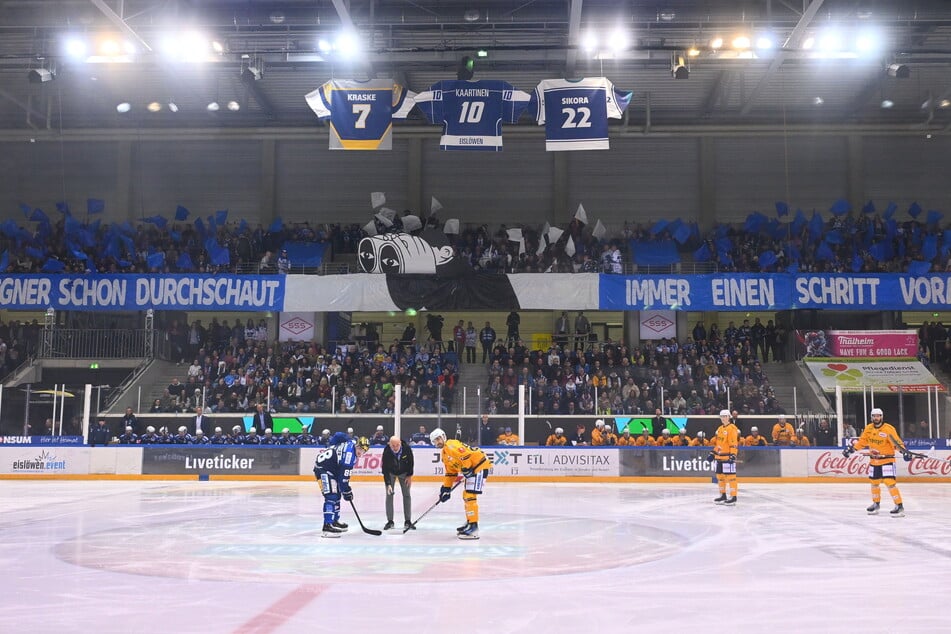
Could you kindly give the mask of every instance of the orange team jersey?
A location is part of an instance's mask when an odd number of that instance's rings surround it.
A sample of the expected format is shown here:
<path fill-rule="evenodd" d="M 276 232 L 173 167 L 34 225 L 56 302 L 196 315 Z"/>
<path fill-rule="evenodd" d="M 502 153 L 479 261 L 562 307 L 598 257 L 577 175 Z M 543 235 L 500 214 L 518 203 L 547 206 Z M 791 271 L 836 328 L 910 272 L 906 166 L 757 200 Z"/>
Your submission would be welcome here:
<path fill-rule="evenodd" d="M 764 435 L 760 435 L 754 436 L 751 434 L 743 439 L 742 444 L 749 446 L 768 446 L 769 444 Z"/>
<path fill-rule="evenodd" d="M 463 470 L 470 470 L 474 472 L 480 472 L 488 469 L 492 466 L 485 453 L 479 447 L 471 447 L 455 439 L 448 439 L 442 449 L 441 455 L 445 468 L 445 474 L 443 486 L 452 487 L 456 478 Z"/>
<path fill-rule="evenodd" d="M 697 437 L 690 441 L 690 446 L 710 446 L 713 442 L 709 439 L 704 439 Z"/>
<path fill-rule="evenodd" d="M 567 438 L 564 436 L 559 437 L 554 434 L 550 434 L 546 441 L 546 446 L 564 446 L 567 442 Z"/>
<path fill-rule="evenodd" d="M 800 446 L 807 447 L 811 446 L 810 440 L 804 434 L 801 438 L 797 437 L 793 438 L 792 443 L 795 446 Z"/>
<path fill-rule="evenodd" d="M 795 432 L 791 425 L 788 422 L 784 424 L 776 423 L 772 429 L 772 439 L 774 443 L 781 444 L 794 444 L 795 440 Z"/>
<path fill-rule="evenodd" d="M 497 443 L 501 445 L 519 445 L 519 436 L 513 433 L 499 435 L 497 439 Z"/>
<path fill-rule="evenodd" d="M 604 435 L 604 445 L 614 446 L 618 445 L 618 440 L 619 440 L 617 435 L 612 433 L 608 433 Z"/>
<path fill-rule="evenodd" d="M 645 437 L 640 435 L 635 439 L 634 446 L 655 446 L 656 444 L 653 438 L 649 437 Z"/>
<path fill-rule="evenodd" d="M 636 442 L 636 438 L 631 436 L 627 436 L 621 435 L 618 439 L 617 446 L 634 446 Z"/>
<path fill-rule="evenodd" d="M 655 446 L 673 446 L 673 438 L 668 435 L 660 434 L 655 440 Z"/>
<path fill-rule="evenodd" d="M 597 446 L 604 445 L 603 432 L 596 426 L 591 433 L 591 446 Z"/>
<path fill-rule="evenodd" d="M 895 449 L 904 450 L 904 445 L 894 427 L 884 422 L 878 429 L 870 422 L 865 428 L 852 447 L 857 450 L 868 448 L 871 454 L 870 459 L 871 466 L 877 466 L 895 463 Z"/>
<path fill-rule="evenodd" d="M 715 433 L 714 450 L 716 460 L 723 461 L 727 461 L 730 455 L 736 456 L 739 444 L 739 431 L 735 424 L 731 422 L 727 424 L 721 424 Z"/>
<path fill-rule="evenodd" d="M 679 435 L 672 437 L 672 446 L 691 446 L 692 442 L 689 436 L 683 435 L 684 436 Z"/>

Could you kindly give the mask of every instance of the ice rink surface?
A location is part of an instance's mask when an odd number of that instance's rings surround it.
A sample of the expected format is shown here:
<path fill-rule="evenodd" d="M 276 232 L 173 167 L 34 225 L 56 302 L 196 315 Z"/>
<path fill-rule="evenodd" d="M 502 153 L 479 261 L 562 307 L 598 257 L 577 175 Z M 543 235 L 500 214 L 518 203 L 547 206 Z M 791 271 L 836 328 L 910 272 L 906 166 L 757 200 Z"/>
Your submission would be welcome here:
<path fill-rule="evenodd" d="M 711 484 L 528 484 L 488 482 L 481 500 L 481 540 L 465 542 L 455 538 L 455 527 L 465 522 L 460 495 L 431 512 L 406 536 L 399 530 L 376 537 L 362 533 L 348 504 L 341 515 L 351 530 L 340 539 L 321 539 L 321 499 L 316 483 L 109 481 L 5 481 L 0 488 L 0 570 L 4 571 L 0 596 L 0 632 L 298 632 L 581 633 L 592 632 L 937 632 L 950 630 L 946 594 L 951 581 L 950 484 L 901 483 L 907 516 L 888 517 L 892 504 L 883 487 L 883 514 L 867 516 L 867 484 L 744 484 L 740 478 L 740 504 L 732 508 L 712 504 L 717 488 Z M 385 521 L 383 484 L 355 483 L 355 502 L 367 527 L 380 529 Z M 438 483 L 415 482 L 414 518 L 436 501 Z M 397 526 L 403 523 L 397 498 Z"/>

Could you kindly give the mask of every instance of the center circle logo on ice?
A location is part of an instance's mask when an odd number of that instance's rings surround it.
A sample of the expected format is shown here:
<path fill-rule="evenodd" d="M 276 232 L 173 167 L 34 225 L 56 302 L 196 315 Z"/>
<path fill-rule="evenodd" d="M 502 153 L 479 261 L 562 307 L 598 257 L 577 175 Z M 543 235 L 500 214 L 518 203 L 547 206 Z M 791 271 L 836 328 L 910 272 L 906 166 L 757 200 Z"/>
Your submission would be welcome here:
<path fill-rule="evenodd" d="M 320 538 L 319 515 L 242 516 L 207 518 L 120 528 L 83 536 L 59 544 L 54 551 L 60 559 L 76 565 L 138 575 L 209 580 L 237 580 L 299 583 L 328 582 L 373 582 L 441 581 L 546 576 L 633 566 L 670 557 L 682 551 L 688 541 L 681 535 L 645 524 L 599 520 L 593 525 L 589 518 L 517 515 L 496 515 L 484 523 L 483 538 L 477 542 L 460 542 L 455 536 L 455 527 L 461 519 L 461 513 L 430 516 L 416 530 L 404 535 L 400 529 L 377 537 L 364 534 L 352 517 L 343 518 L 350 523 L 349 532 L 340 539 L 329 540 Z M 141 557 L 144 543 L 151 552 L 163 552 L 162 558 Z"/>

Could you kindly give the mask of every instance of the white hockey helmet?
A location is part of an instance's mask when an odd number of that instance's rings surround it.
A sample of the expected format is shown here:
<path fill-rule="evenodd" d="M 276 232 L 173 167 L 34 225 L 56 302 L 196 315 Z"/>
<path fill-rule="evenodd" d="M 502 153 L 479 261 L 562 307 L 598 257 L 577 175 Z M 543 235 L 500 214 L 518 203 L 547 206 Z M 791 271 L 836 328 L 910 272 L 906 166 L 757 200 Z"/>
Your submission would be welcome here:
<path fill-rule="evenodd" d="M 252 427 L 249 429 L 249 433 L 252 434 L 256 434 L 257 432 L 257 431 L 256 427 Z"/>
<path fill-rule="evenodd" d="M 705 432 L 701 430 L 697 432 L 697 437 L 702 438 L 706 437 L 705 436 Z"/>
<path fill-rule="evenodd" d="M 272 434 L 273 432 L 273 430 L 269 428 L 268 428 L 264 430 L 265 435 L 266 434 Z"/>
<path fill-rule="evenodd" d="M 555 434 L 563 434 L 564 432 L 563 428 L 559 427 L 556 427 L 554 431 Z"/>
<path fill-rule="evenodd" d="M 185 426 L 181 426 L 177 429 L 179 433 L 183 433 L 187 432 L 187 428 Z"/>
<path fill-rule="evenodd" d="M 753 426 L 752 428 L 751 426 L 751 433 L 754 432 L 758 433 L 758 431 L 759 431 L 757 426 Z"/>
<path fill-rule="evenodd" d="M 430 434 L 430 442 L 434 445 L 436 444 L 436 440 L 440 438 L 445 442 L 447 438 L 446 432 L 440 428 L 435 428 Z"/>
<path fill-rule="evenodd" d="M 241 426 L 237 425 L 234 425 L 232 429 L 233 432 L 237 432 L 241 430 L 242 429 Z"/>
<path fill-rule="evenodd" d="M 871 416 L 883 416 L 883 410 L 879 408 L 873 408 L 870 413 Z"/>
<path fill-rule="evenodd" d="M 196 435 L 201 436 L 199 435 L 204 435 L 204 434 L 203 430 L 199 428 L 199 429 L 196 430 Z"/>
<path fill-rule="evenodd" d="M 329 429 L 325 429 L 322 431 L 322 435 L 324 436 L 328 436 L 330 435 L 330 431 Z"/>
<path fill-rule="evenodd" d="M 378 425 L 376 428 L 376 431 L 384 431 L 384 427 L 382 425 Z"/>
<path fill-rule="evenodd" d="M 134 427 L 126 425 L 128 426 L 125 426 L 125 430 L 128 431 L 132 431 Z"/>
<path fill-rule="evenodd" d="M 285 428 L 287 427 L 283 428 L 281 433 L 283 434 L 287 434 L 291 432 L 290 431 L 289 428 Z M 304 431 L 303 428 L 301 433 L 304 433 L 305 429 Z"/>
<path fill-rule="evenodd" d="M 155 428 L 152 426 L 148 426 L 146 431 L 148 432 L 146 433 L 153 433 L 155 432 Z"/>
<path fill-rule="evenodd" d="M 731 417 L 732 415 L 730 411 L 726 409 L 724 409 L 719 412 L 719 416 L 722 417 L 726 416 L 727 417 Z"/>
<path fill-rule="evenodd" d="M 220 433 L 222 432 L 222 428 L 220 427 L 216 427 L 214 430 L 215 433 Z"/>
<path fill-rule="evenodd" d="M 597 419 L 595 422 L 596 427 L 603 427 L 604 425 L 605 424 L 603 419 Z"/>
<path fill-rule="evenodd" d="M 666 429 L 666 428 L 662 430 L 662 435 L 667 436 L 671 435 L 669 429 Z"/>

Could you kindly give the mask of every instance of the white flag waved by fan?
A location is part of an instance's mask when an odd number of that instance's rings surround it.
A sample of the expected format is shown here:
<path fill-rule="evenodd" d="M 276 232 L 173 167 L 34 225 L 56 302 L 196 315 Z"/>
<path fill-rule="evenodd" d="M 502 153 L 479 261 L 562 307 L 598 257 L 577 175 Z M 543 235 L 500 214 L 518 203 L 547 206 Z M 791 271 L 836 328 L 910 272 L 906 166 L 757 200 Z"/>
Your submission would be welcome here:
<path fill-rule="evenodd" d="M 371 192 L 371 208 L 376 209 L 380 207 L 386 203 L 385 193 L 381 192 Z"/>
<path fill-rule="evenodd" d="M 595 226 L 592 231 L 592 235 L 599 240 L 603 239 L 607 232 L 605 227 L 599 219 L 596 222 Z"/>
<path fill-rule="evenodd" d="M 402 218 L 403 228 L 405 232 L 411 232 L 422 228 L 422 224 L 421 220 L 418 216 L 412 215 L 407 215 Z"/>
<path fill-rule="evenodd" d="M 362 227 L 364 232 L 371 236 L 377 235 L 377 232 L 375 222 L 372 220 Z"/>
<path fill-rule="evenodd" d="M 550 245 L 556 243 L 564 233 L 564 231 L 557 227 L 550 227 L 547 233 Z"/>
<path fill-rule="evenodd" d="M 546 250 L 547 246 L 546 240 L 544 235 L 539 236 L 539 245 L 536 251 L 536 256 L 541 256 L 544 252 Z"/>
<path fill-rule="evenodd" d="M 445 234 L 454 234 L 458 235 L 460 232 L 460 221 L 457 219 L 447 219 L 444 226 L 443 230 Z"/>
<path fill-rule="evenodd" d="M 507 239 L 513 242 L 517 242 L 523 239 L 522 229 L 518 228 L 507 229 Z"/>
<path fill-rule="evenodd" d="M 394 226 L 392 220 L 382 213 L 375 214 L 375 218 L 380 221 L 383 226 L 388 228 Z"/>
<path fill-rule="evenodd" d="M 575 245 L 573 239 L 569 236 L 566 243 L 565 248 L 565 253 L 570 257 L 574 257 L 576 252 Z"/>
<path fill-rule="evenodd" d="M 434 215 L 444 208 L 435 196 L 431 196 L 431 203 L 430 216 Z"/>
<path fill-rule="evenodd" d="M 582 204 L 579 204 L 576 212 L 573 218 L 586 225 L 588 224 L 588 218 L 585 210 Z"/>

